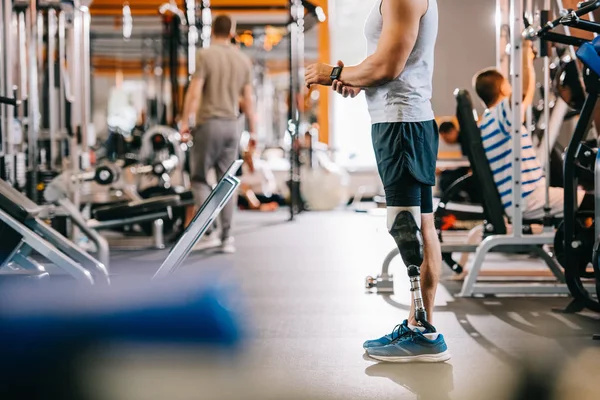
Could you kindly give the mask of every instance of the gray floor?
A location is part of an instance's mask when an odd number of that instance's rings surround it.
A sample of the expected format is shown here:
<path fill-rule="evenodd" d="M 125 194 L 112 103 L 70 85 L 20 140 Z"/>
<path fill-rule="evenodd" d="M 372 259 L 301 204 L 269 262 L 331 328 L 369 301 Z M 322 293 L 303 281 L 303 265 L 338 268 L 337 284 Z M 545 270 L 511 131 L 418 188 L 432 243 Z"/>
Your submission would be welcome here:
<path fill-rule="evenodd" d="M 363 286 L 365 276 L 377 273 L 382 260 L 394 244 L 386 233 L 383 218 L 346 211 L 328 213 L 305 213 L 294 222 L 286 222 L 287 214 L 241 213 L 236 228 L 237 254 L 230 256 L 215 254 L 193 254 L 186 264 L 187 271 L 214 273 L 215 282 L 225 282 L 239 289 L 239 305 L 244 311 L 244 322 L 249 330 L 246 347 L 231 365 L 217 355 L 213 364 L 196 363 L 196 356 L 166 354 L 161 369 L 147 369 L 143 352 L 130 360 L 128 377 L 112 375 L 114 392 L 108 391 L 107 397 L 118 398 L 117 389 L 127 387 L 127 399 L 249 398 L 417 399 L 507 399 L 515 381 L 526 376 L 521 369 L 523 362 L 532 362 L 539 367 L 549 366 L 556 377 L 545 372 L 543 382 L 575 382 L 564 378 L 600 371 L 600 343 L 591 341 L 591 333 L 600 332 L 600 317 L 594 314 L 564 315 L 551 312 L 553 307 L 564 307 L 569 299 L 560 297 L 460 299 L 452 297 L 459 285 L 445 278 L 438 292 L 435 324 L 445 336 L 453 358 L 449 363 L 437 365 L 401 365 L 377 363 L 364 356 L 362 341 L 388 332 L 407 315 L 409 294 L 402 265 L 395 267 L 399 296 L 384 296 L 366 293 Z M 120 252 L 113 256 L 112 270 L 117 276 L 152 275 L 166 252 Z M 493 259 L 489 262 L 516 268 L 536 262 L 522 256 Z M 569 395 L 561 398 L 600 398 L 594 388 L 576 393 L 572 387 L 559 384 Z M 595 379 L 586 379 L 586 384 L 597 385 Z M 573 371 L 566 368 L 569 362 L 576 364 Z M 207 393 L 207 385 L 215 390 Z"/>

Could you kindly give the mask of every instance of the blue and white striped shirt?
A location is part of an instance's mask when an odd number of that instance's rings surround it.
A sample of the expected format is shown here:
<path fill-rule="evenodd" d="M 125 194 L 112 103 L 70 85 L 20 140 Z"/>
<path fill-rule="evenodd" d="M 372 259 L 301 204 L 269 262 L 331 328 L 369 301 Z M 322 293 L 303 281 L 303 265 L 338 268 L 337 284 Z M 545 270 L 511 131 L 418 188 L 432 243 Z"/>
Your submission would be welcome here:
<path fill-rule="evenodd" d="M 512 128 L 510 103 L 508 97 L 498 104 L 485 112 L 479 126 L 481 131 L 483 146 L 492 171 L 495 182 L 507 215 L 512 216 L 513 200 L 513 181 Z M 523 126 L 521 138 L 521 174 L 523 206 L 525 212 L 529 198 L 539 188 L 545 188 L 544 172 L 537 159 L 531 138 L 525 127 Z"/>

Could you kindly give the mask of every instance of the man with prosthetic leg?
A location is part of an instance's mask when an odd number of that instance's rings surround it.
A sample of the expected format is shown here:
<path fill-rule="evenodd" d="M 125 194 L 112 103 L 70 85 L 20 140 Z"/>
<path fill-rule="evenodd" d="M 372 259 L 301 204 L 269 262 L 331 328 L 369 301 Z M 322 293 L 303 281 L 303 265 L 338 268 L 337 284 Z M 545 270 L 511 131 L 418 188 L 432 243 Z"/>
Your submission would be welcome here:
<path fill-rule="evenodd" d="M 372 122 L 372 139 L 379 172 L 386 194 L 388 229 L 397 244 L 409 274 L 413 301 L 409 318 L 394 328 L 392 332 L 378 339 L 365 342 L 363 346 L 371 357 L 379 360 L 397 362 L 442 362 L 450 358 L 444 338 L 432 325 L 432 315 L 436 290 L 441 272 L 441 248 L 434 224 L 432 190 L 434 185 L 439 139 L 431 103 L 435 43 L 438 31 L 438 15 L 437 0 L 377 0 L 364 28 L 369 56 L 358 65 L 346 67 L 340 60 L 336 66 L 319 63 L 307 67 L 305 76 L 307 85 L 327 85 L 345 97 L 355 97 L 364 89 Z"/>

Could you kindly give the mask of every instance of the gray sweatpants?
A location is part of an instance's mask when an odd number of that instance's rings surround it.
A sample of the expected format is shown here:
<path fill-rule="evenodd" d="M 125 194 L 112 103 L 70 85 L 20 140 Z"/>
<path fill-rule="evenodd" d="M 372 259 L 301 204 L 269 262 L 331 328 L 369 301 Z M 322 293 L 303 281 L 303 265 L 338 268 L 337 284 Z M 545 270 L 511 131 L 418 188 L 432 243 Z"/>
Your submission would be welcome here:
<path fill-rule="evenodd" d="M 214 168 L 218 179 L 220 180 L 233 162 L 239 158 L 239 144 L 241 136 L 238 120 L 211 119 L 194 129 L 192 133 L 194 142 L 191 154 L 191 174 L 192 186 L 197 206 L 201 206 L 209 196 L 212 188 L 207 181 L 208 172 Z M 231 230 L 234 211 L 237 203 L 237 195 L 234 195 L 221 212 L 219 217 L 222 239 L 228 238 Z"/>

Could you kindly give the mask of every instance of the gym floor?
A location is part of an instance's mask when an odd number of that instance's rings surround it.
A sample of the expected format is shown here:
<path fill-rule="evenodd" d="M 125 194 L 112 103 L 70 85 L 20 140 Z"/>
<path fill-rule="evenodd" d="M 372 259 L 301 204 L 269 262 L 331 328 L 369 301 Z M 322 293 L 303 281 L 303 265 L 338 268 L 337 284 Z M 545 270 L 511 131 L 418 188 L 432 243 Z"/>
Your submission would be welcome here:
<path fill-rule="evenodd" d="M 567 297 L 488 298 L 466 299 L 452 297 L 461 287 L 446 270 L 438 292 L 435 324 L 445 336 L 453 357 L 449 363 L 406 365 L 377 363 L 363 355 L 362 342 L 388 332 L 406 317 L 410 298 L 404 267 L 394 266 L 397 297 L 366 293 L 363 284 L 366 276 L 378 273 L 383 259 L 394 244 L 386 232 L 384 218 L 347 211 L 302 214 L 295 222 L 287 222 L 287 214 L 283 211 L 273 214 L 238 213 L 235 232 L 237 251 L 236 255 L 194 254 L 188 259 L 185 269 L 205 272 L 204 276 L 239 287 L 239 297 L 250 338 L 245 349 L 224 378 L 210 375 L 213 383 L 223 380 L 211 398 L 264 398 L 407 399 L 507 399 L 523 373 L 523 361 L 550 368 L 556 376 L 544 375 L 547 382 L 563 382 L 560 378 L 570 374 L 582 378 L 591 371 L 593 377 L 600 369 L 600 343 L 591 340 L 592 333 L 600 333 L 600 322 L 595 314 L 570 315 L 553 313 L 551 309 L 567 306 Z M 206 374 L 192 374 L 193 356 L 187 364 L 180 361 L 168 371 L 178 390 L 174 392 L 162 372 L 158 381 L 138 374 L 140 368 L 128 368 L 132 378 L 127 380 L 127 395 L 117 392 L 118 384 L 109 385 L 116 391 L 106 397 L 127 399 L 196 398 Z M 116 276 L 151 275 L 166 255 L 166 251 L 114 253 L 111 269 Z M 542 265 L 526 256 L 495 256 L 487 262 L 514 268 Z M 573 371 L 567 368 L 567 362 L 576 362 Z M 213 372 L 224 365 L 215 361 Z M 145 364 L 138 359 L 128 366 Z M 595 385 L 597 377 L 586 381 Z M 587 399 L 584 392 L 576 398 Z"/>

